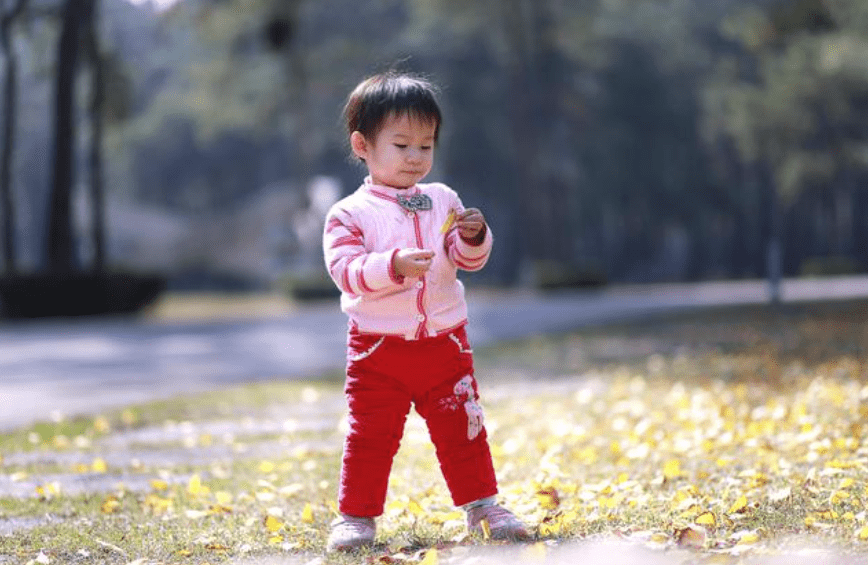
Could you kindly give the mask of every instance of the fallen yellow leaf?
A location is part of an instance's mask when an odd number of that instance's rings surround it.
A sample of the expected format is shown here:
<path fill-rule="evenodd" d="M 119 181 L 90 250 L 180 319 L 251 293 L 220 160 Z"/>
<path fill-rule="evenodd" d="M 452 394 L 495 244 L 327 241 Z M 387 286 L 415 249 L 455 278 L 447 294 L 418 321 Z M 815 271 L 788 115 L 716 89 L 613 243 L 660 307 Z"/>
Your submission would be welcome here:
<path fill-rule="evenodd" d="M 275 517 L 271 515 L 267 515 L 264 520 L 264 524 L 266 528 L 269 532 L 275 532 L 279 531 L 284 527 L 284 523 Z"/>
<path fill-rule="evenodd" d="M 101 511 L 105 514 L 111 514 L 116 512 L 120 508 L 120 503 L 116 496 L 110 495 L 105 500 L 101 506 Z"/>
<path fill-rule="evenodd" d="M 312 507 L 310 503 L 306 503 L 302 511 L 301 518 L 302 522 L 309 524 L 313 523 L 314 519 Z"/>
<path fill-rule="evenodd" d="M 542 508 L 548 510 L 554 510 L 558 508 L 561 502 L 558 491 L 553 487 L 549 487 L 538 490 L 536 493 L 537 498 Z"/>
<path fill-rule="evenodd" d="M 748 545 L 757 543 L 760 539 L 760 534 L 756 531 L 742 531 L 737 533 L 733 535 L 737 540 L 737 545 Z"/>
<path fill-rule="evenodd" d="M 703 526 L 716 526 L 717 522 L 716 518 L 713 512 L 709 511 L 706 511 L 696 517 L 694 521 L 697 524 Z"/>
<path fill-rule="evenodd" d="M 418 517 L 424 514 L 424 512 L 420 505 L 415 501 L 410 501 L 407 506 L 407 509 L 414 515 Z"/>
<path fill-rule="evenodd" d="M 666 480 L 672 480 L 681 476 L 682 475 L 681 464 L 680 460 L 673 459 L 668 461 L 664 465 L 663 474 Z"/>
<path fill-rule="evenodd" d="M 829 502 L 834 505 L 839 503 L 849 498 L 849 493 L 839 490 L 832 493 L 829 498 Z"/>
<path fill-rule="evenodd" d="M 483 518 L 480 522 L 480 526 L 483 533 L 483 537 L 486 539 L 490 539 L 491 535 L 491 531 L 489 523 L 487 519 Z"/>
<path fill-rule="evenodd" d="M 203 489 L 200 474 L 195 474 L 190 477 L 188 482 L 187 489 L 188 494 L 192 496 L 199 496 L 202 492 Z"/>
<path fill-rule="evenodd" d="M 231 548 L 228 546 L 218 543 L 209 543 L 204 546 L 206 550 L 222 552 L 229 551 Z"/>
<path fill-rule="evenodd" d="M 164 498 L 154 494 L 148 494 L 145 498 L 143 506 L 146 511 L 150 511 L 153 515 L 160 516 L 166 513 L 172 505 L 172 501 L 170 499 Z"/>
<path fill-rule="evenodd" d="M 732 514 L 743 512 L 747 508 L 748 501 L 745 495 L 741 495 L 733 504 L 729 509 L 727 513 Z"/>
<path fill-rule="evenodd" d="M 439 561 L 438 553 L 436 548 L 430 548 L 425 554 L 424 558 L 420 561 L 420 565 L 438 565 Z"/>
<path fill-rule="evenodd" d="M 158 479 L 152 479 L 150 482 L 151 487 L 156 491 L 164 491 L 168 489 L 168 484 L 166 481 Z"/>
<path fill-rule="evenodd" d="M 107 473 L 107 463 L 101 458 L 97 458 L 92 461 L 91 467 L 92 471 L 96 473 Z"/>

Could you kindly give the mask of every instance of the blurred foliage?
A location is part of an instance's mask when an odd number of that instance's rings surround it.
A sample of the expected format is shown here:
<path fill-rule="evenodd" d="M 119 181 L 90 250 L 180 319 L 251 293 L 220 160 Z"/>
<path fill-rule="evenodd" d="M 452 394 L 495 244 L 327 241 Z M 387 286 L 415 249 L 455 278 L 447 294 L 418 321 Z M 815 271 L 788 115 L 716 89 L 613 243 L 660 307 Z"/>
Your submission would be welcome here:
<path fill-rule="evenodd" d="M 505 283 L 518 281 L 538 262 L 564 265 L 573 270 L 601 270 L 607 280 L 635 281 L 764 275 L 767 245 L 775 229 L 784 237 L 784 273 L 796 275 L 807 257 L 844 256 L 868 265 L 865 180 L 868 163 L 868 6 L 860 0 L 536 0 L 376 0 L 360 3 L 343 0 L 184 0 L 161 12 L 122 0 L 102 0 L 104 43 L 108 52 L 109 184 L 114 196 L 194 215 L 233 209 L 275 183 L 289 183 L 301 193 L 306 180 L 321 173 L 339 177 L 346 193 L 357 186 L 364 172 L 349 162 L 339 116 L 345 95 L 362 76 L 391 67 L 426 74 L 441 85 L 446 121 L 433 177 L 455 186 L 468 204 L 483 208 L 499 241 L 484 277 Z M 52 31 L 44 21 L 18 36 L 22 59 L 30 73 L 22 86 L 32 101 L 45 100 L 37 74 L 49 66 L 32 47 Z M 18 190 L 39 210 L 40 176 L 27 151 L 18 151 Z M 21 108 L 20 137 L 38 139 L 47 130 L 29 102 Z M 772 209 L 780 197 L 781 223 L 776 229 Z"/>

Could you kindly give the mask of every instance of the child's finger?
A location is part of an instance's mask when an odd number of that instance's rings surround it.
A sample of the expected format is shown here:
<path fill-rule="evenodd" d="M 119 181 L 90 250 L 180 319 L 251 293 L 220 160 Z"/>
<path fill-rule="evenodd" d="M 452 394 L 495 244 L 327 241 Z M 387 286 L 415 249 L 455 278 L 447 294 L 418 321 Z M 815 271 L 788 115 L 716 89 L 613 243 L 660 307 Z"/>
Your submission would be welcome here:
<path fill-rule="evenodd" d="M 466 233 L 470 232 L 474 233 L 480 231 L 483 225 L 481 222 L 464 222 L 459 224 L 458 228 L 461 233 Z"/>
<path fill-rule="evenodd" d="M 434 256 L 434 252 L 427 250 L 418 250 L 407 255 L 407 259 L 411 261 L 416 264 L 422 265 L 427 264 L 431 262 Z"/>
<path fill-rule="evenodd" d="M 457 216 L 457 222 L 476 221 L 480 222 L 484 220 L 483 216 L 478 210 L 474 209 L 468 209 L 463 212 Z"/>

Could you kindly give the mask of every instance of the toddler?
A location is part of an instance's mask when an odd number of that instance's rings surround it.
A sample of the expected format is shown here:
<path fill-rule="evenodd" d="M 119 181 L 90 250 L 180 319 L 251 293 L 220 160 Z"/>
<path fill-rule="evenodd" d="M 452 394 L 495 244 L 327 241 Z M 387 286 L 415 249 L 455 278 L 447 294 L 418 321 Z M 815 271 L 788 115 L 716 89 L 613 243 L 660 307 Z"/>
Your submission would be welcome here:
<path fill-rule="evenodd" d="M 339 487 L 339 517 L 332 525 L 327 550 L 349 550 L 373 544 L 376 531 L 374 518 L 383 513 L 389 475 L 411 404 L 426 422 L 452 501 L 466 511 L 469 532 L 480 533 L 487 524 L 488 535 L 495 539 L 525 540 L 530 537 L 526 528 L 513 514 L 496 503 L 497 486 L 474 375 L 472 352 L 465 330 L 467 310 L 462 283 L 456 278 L 457 270 L 477 271 L 486 264 L 492 245 L 492 233 L 479 209 L 465 208 L 455 191 L 441 183 L 418 183 L 430 172 L 441 123 L 441 113 L 432 84 L 418 77 L 390 72 L 373 76 L 359 84 L 349 96 L 344 111 L 351 149 L 369 173 L 357 191 L 336 203 L 327 214 L 323 243 L 326 267 L 341 292 L 341 308 L 349 317 L 346 387 L 350 426 L 345 441 Z"/>

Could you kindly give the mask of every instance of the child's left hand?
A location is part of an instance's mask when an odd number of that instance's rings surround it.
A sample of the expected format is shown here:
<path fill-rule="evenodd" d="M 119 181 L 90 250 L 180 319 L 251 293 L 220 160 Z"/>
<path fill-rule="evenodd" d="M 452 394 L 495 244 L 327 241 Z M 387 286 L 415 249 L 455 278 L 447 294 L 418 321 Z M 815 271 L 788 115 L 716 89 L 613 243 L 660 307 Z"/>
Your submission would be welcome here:
<path fill-rule="evenodd" d="M 467 241 L 474 241 L 478 239 L 485 225 L 485 219 L 481 211 L 475 208 L 468 208 L 456 216 L 456 223 L 460 236 Z"/>

